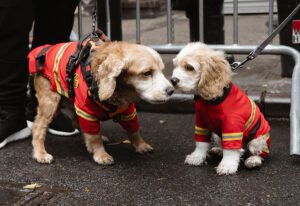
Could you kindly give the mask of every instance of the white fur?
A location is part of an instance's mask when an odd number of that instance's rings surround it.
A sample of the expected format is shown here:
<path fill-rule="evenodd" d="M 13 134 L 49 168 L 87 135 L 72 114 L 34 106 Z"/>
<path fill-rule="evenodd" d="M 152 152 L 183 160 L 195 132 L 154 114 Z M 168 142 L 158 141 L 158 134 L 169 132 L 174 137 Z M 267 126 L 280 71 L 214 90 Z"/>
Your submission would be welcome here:
<path fill-rule="evenodd" d="M 252 140 L 248 143 L 248 148 L 251 153 L 251 154 L 256 155 L 260 155 L 262 153 L 263 149 L 267 147 L 267 143 L 266 139 L 262 136 L 259 137 Z"/>
<path fill-rule="evenodd" d="M 161 70 L 154 70 L 151 78 L 144 79 L 138 78 L 140 77 L 132 78 L 131 80 L 132 84 L 136 86 L 135 87 L 136 91 L 140 94 L 141 98 L 146 101 L 152 103 L 162 103 L 166 102 L 169 98 L 170 97 L 167 93 L 167 89 L 169 88 L 173 88 L 173 87 L 170 82 L 166 79 Z"/>
<path fill-rule="evenodd" d="M 223 156 L 222 161 L 221 161 L 216 169 L 217 173 L 220 175 L 227 175 L 234 174 L 237 172 L 241 156 L 243 154 L 243 150 L 230 150 L 224 149 L 223 152 Z"/>
<path fill-rule="evenodd" d="M 247 168 L 252 168 L 261 166 L 263 161 L 263 158 L 259 156 L 249 156 L 251 157 L 247 158 L 244 164 Z"/>
<path fill-rule="evenodd" d="M 192 71 L 188 72 L 183 68 L 179 66 L 173 70 L 172 78 L 176 78 L 179 79 L 177 86 L 178 89 L 183 92 L 195 92 L 195 88 L 196 88 L 200 80 L 200 72 L 194 72 Z"/>
<path fill-rule="evenodd" d="M 203 44 L 199 43 L 190 43 L 182 49 L 178 55 L 173 59 L 173 63 L 175 67 L 173 71 L 172 78 L 176 78 L 179 79 L 177 86 L 178 89 L 183 92 L 195 92 L 195 89 L 200 81 L 201 71 L 200 65 L 194 57 L 195 52 L 203 47 Z M 186 69 L 182 67 L 184 65 L 178 63 L 181 63 L 184 62 L 192 66 L 195 70 L 196 71 L 186 71 Z"/>
<path fill-rule="evenodd" d="M 184 163 L 187 164 L 196 166 L 200 166 L 201 165 L 206 164 L 207 153 L 210 145 L 210 143 L 204 142 L 196 142 L 196 147 L 194 151 L 189 155 L 187 155 Z"/>

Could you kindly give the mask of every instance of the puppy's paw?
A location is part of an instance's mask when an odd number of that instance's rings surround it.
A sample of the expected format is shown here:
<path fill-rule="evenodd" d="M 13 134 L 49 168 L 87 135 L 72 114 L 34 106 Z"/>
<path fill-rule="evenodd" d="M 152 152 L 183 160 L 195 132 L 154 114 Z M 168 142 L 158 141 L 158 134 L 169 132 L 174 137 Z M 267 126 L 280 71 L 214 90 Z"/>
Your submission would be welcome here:
<path fill-rule="evenodd" d="M 209 153 L 216 156 L 222 157 L 223 155 L 223 151 L 221 147 L 212 147 Z"/>
<path fill-rule="evenodd" d="M 238 169 L 238 165 L 230 162 L 224 163 L 221 162 L 216 169 L 217 174 L 220 175 L 229 175 L 236 174 Z"/>
<path fill-rule="evenodd" d="M 189 155 L 187 155 L 185 160 L 184 163 L 189 165 L 198 166 L 205 165 L 207 164 L 206 159 L 206 155 L 202 155 L 201 153 L 201 155 L 197 153 L 194 152 Z"/>
<path fill-rule="evenodd" d="M 136 152 L 142 154 L 149 152 L 152 152 L 154 149 L 148 144 L 144 142 L 142 143 L 141 143 L 135 147 Z"/>
<path fill-rule="evenodd" d="M 263 161 L 262 157 L 258 156 L 249 156 L 251 157 L 247 158 L 244 164 L 247 168 L 251 168 L 260 167 L 262 165 L 262 161 Z"/>
<path fill-rule="evenodd" d="M 41 163 L 45 163 L 50 164 L 53 160 L 53 156 L 47 153 L 37 154 L 35 153 L 33 156 L 33 157 L 37 162 Z"/>
<path fill-rule="evenodd" d="M 97 153 L 93 155 L 93 158 L 95 162 L 101 165 L 110 165 L 114 163 L 114 161 L 113 157 L 108 154 L 109 153 L 103 152 L 101 153 Z"/>

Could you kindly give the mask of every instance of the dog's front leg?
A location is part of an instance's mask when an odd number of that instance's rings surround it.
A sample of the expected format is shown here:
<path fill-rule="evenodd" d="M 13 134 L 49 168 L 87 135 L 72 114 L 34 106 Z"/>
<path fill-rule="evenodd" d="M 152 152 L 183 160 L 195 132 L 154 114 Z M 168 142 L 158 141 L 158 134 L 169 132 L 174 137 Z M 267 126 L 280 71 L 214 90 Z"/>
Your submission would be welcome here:
<path fill-rule="evenodd" d="M 137 131 L 137 132 L 129 134 L 128 135 L 132 145 L 135 149 L 137 153 L 143 154 L 149 152 L 153 151 L 153 150 L 152 146 L 151 146 L 144 141 L 140 134 L 140 131 Z"/>
<path fill-rule="evenodd" d="M 98 134 L 93 134 L 83 133 L 85 140 L 86 146 L 88 151 L 93 154 L 93 158 L 96 163 L 103 165 L 110 165 L 114 163 L 113 157 L 108 154 L 105 150 L 105 148 L 100 133 Z"/>
<path fill-rule="evenodd" d="M 209 149 L 210 143 L 206 142 L 196 142 L 196 145 L 195 149 L 191 154 L 187 155 L 184 163 L 187 164 L 191 165 L 198 166 L 205 164 L 206 164 L 207 153 Z"/>
<path fill-rule="evenodd" d="M 227 175 L 234 174 L 237 172 L 241 156 L 242 156 L 243 152 L 243 150 L 242 149 L 238 149 L 234 150 L 224 149 L 223 152 L 223 157 L 216 170 L 219 175 Z"/>

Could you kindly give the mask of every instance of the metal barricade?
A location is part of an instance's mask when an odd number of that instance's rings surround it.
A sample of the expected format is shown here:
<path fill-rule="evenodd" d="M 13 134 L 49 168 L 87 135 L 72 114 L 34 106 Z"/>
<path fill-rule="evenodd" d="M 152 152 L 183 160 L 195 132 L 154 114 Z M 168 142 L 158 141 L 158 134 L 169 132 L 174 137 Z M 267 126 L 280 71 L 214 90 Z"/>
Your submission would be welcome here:
<path fill-rule="evenodd" d="M 300 92 L 299 88 L 300 82 L 300 55 L 298 51 L 288 46 L 274 45 L 269 45 L 263 50 L 262 54 L 281 55 L 289 55 L 294 59 L 295 63 L 292 79 L 291 98 L 290 121 L 290 155 L 300 155 Z M 240 45 L 238 42 L 238 0 L 233 0 L 233 45 L 209 45 L 212 49 L 221 50 L 231 54 L 248 54 L 257 47 L 254 45 Z M 172 36 L 172 15 L 171 0 L 166 0 L 167 9 L 167 43 L 162 45 L 147 45 L 162 54 L 176 54 L 186 45 L 182 44 L 174 44 Z M 141 26 L 140 19 L 141 21 L 140 8 L 140 0 L 136 0 L 136 43 L 141 44 Z M 203 0 L 199 0 L 199 38 L 203 43 L 204 36 L 203 27 L 204 29 L 203 12 Z M 271 34 L 273 30 L 273 18 L 274 0 L 269 0 L 269 34 Z M 183 94 L 174 94 L 172 97 L 173 102 L 191 100 L 193 99 L 193 95 Z M 110 19 L 108 15 L 107 19 L 108 21 L 107 25 L 110 26 Z M 106 10 L 107 8 L 109 11 L 109 1 L 107 0 Z M 109 27 L 107 31 L 111 31 Z"/>

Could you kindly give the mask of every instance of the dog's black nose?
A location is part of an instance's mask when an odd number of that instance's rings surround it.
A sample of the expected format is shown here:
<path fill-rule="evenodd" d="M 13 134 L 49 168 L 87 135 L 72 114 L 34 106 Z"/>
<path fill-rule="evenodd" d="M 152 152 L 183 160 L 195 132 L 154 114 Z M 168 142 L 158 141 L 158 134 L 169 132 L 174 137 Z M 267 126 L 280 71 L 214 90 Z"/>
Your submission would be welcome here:
<path fill-rule="evenodd" d="M 173 87 L 169 87 L 166 89 L 166 93 L 170 96 L 174 93 L 175 89 Z"/>
<path fill-rule="evenodd" d="M 173 86 L 176 86 L 179 81 L 179 79 L 175 77 L 173 77 L 172 79 L 171 77 L 171 82 Z"/>

